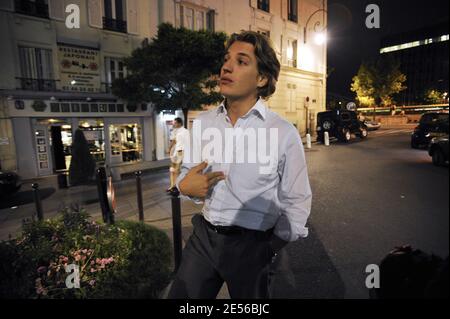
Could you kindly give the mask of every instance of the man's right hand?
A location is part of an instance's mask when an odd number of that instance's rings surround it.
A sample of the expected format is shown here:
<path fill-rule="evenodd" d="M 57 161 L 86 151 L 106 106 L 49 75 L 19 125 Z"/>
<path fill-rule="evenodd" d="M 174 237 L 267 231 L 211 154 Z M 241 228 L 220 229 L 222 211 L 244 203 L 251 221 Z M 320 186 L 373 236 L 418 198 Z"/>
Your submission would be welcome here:
<path fill-rule="evenodd" d="M 225 176 L 223 172 L 212 172 L 203 174 L 203 170 L 207 167 L 207 162 L 202 162 L 202 163 L 192 168 L 180 182 L 179 185 L 179 190 L 181 194 L 202 199 L 205 198 L 210 188 L 214 186 L 218 181 L 225 179 Z"/>

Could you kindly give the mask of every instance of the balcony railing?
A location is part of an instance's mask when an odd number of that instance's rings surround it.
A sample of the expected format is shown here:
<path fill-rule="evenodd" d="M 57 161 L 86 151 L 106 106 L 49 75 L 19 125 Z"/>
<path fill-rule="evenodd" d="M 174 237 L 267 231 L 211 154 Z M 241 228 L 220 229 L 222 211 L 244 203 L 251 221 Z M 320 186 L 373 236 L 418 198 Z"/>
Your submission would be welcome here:
<path fill-rule="evenodd" d="M 113 19 L 105 17 L 103 17 L 103 29 L 114 31 L 118 32 L 127 33 L 127 22 L 123 20 Z"/>
<path fill-rule="evenodd" d="M 56 80 L 48 79 L 42 79 L 22 78 L 15 78 L 19 80 L 19 89 L 25 90 L 40 91 L 56 91 Z"/>
<path fill-rule="evenodd" d="M 15 0 L 15 10 L 17 13 L 34 16 L 44 18 L 49 18 L 49 12 L 48 5 L 42 1 L 17 0 Z"/>

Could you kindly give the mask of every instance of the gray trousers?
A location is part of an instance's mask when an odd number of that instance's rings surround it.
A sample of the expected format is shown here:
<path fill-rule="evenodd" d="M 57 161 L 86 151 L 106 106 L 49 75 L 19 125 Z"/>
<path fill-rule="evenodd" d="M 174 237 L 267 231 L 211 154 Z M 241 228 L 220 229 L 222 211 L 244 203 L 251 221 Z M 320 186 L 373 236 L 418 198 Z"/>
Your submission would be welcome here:
<path fill-rule="evenodd" d="M 270 298 L 269 287 L 273 272 L 272 264 L 274 260 L 274 254 L 271 249 L 270 242 L 272 231 L 262 232 L 264 231 L 244 230 L 230 233 L 218 232 L 209 225 L 202 215 L 197 214 L 192 219 L 194 230 L 184 249 L 181 263 L 168 295 L 169 299 L 191 298 L 196 299 L 215 299 L 224 282 L 226 282 L 231 298 L 243 299 Z"/>

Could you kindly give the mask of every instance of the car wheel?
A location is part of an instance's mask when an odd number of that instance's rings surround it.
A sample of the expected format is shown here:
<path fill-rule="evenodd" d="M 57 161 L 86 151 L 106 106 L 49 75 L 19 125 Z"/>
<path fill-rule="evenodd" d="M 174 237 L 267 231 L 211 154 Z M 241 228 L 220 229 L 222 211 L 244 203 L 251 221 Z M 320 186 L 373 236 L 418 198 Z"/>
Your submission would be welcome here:
<path fill-rule="evenodd" d="M 435 149 L 432 155 L 432 161 L 435 166 L 444 166 L 445 162 L 444 154 L 443 154 L 442 150 L 437 148 L 438 149 Z"/>
<path fill-rule="evenodd" d="M 366 128 L 361 128 L 360 134 L 360 138 L 362 138 L 362 139 L 367 137 L 368 136 L 368 132 Z"/>
<path fill-rule="evenodd" d="M 326 131 L 330 131 L 333 125 L 331 120 L 329 119 L 325 119 L 322 124 L 323 129 Z"/>
<path fill-rule="evenodd" d="M 351 138 L 351 134 L 350 130 L 346 129 L 344 129 L 342 130 L 343 140 L 345 142 L 349 142 Z"/>
<path fill-rule="evenodd" d="M 419 147 L 419 144 L 413 139 L 411 139 L 411 148 L 416 149 L 420 148 Z"/>

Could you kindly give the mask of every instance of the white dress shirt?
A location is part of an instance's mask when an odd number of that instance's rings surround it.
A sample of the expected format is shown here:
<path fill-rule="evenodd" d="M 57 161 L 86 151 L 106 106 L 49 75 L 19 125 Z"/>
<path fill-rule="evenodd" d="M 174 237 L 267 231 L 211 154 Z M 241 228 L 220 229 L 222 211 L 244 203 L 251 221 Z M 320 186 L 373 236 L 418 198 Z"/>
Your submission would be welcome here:
<path fill-rule="evenodd" d="M 218 182 L 208 193 L 204 201 L 202 212 L 206 220 L 215 225 L 226 226 L 233 225 L 251 229 L 264 231 L 274 227 L 274 234 L 286 241 L 294 241 L 309 234 L 305 226 L 310 213 L 312 196 L 309 182 L 303 145 L 299 134 L 294 126 L 269 109 L 260 98 L 249 112 L 238 119 L 233 127 L 224 104 L 212 110 L 201 113 L 195 121 L 201 125 L 201 134 L 209 131 L 218 133 L 211 135 L 209 140 L 203 135 L 190 134 L 190 143 L 187 144 L 180 175 L 177 180 L 177 186 L 191 168 L 206 160 L 210 163 L 204 172 L 215 171 L 223 171 L 227 179 Z M 248 135 L 236 131 L 247 129 L 262 133 L 264 137 L 257 140 L 258 152 L 260 147 L 266 151 L 274 165 L 259 162 L 255 163 L 249 161 L 251 154 L 246 154 L 253 146 Z M 221 143 L 222 151 L 232 151 L 221 156 L 213 152 L 205 152 L 207 145 L 211 146 L 212 136 L 217 138 L 220 134 L 222 138 Z M 235 139 L 231 142 L 224 137 L 230 130 L 237 132 Z M 201 157 L 198 153 L 199 148 L 195 146 L 195 138 L 201 147 Z M 244 153 L 246 161 L 239 161 L 238 157 Z M 269 149 L 276 145 L 276 151 L 272 153 Z M 277 134 L 272 134 L 272 130 L 276 130 Z M 274 135 L 276 144 L 272 144 Z M 229 161 L 231 154 L 233 161 Z M 190 199 L 199 202 L 195 198 Z"/>

